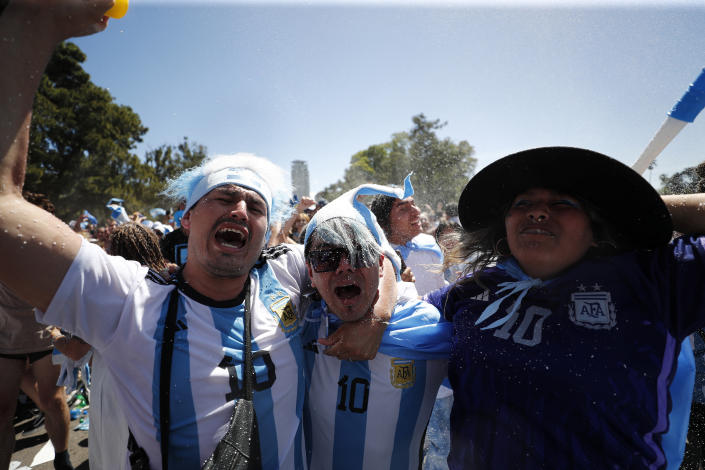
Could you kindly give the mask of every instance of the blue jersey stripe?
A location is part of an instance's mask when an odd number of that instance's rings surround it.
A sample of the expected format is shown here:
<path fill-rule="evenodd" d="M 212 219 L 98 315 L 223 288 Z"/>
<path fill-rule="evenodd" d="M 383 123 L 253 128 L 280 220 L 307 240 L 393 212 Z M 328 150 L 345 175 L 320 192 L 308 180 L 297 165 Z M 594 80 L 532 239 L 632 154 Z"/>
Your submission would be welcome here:
<path fill-rule="evenodd" d="M 254 403 L 259 431 L 261 456 L 263 468 L 277 468 L 279 460 L 277 435 L 271 383 L 265 389 L 254 393 Z M 254 339 L 252 342 L 252 350 L 255 357 L 254 366 L 258 384 L 265 384 L 268 380 L 269 374 L 277 372 L 269 368 L 274 364 L 267 364 L 262 356 L 257 355 L 259 349 Z M 268 354 L 265 350 L 263 354 Z"/>
<path fill-rule="evenodd" d="M 198 429 L 190 377 L 190 361 L 188 337 L 189 329 L 177 329 L 175 336 L 171 374 L 170 409 L 171 428 L 169 439 L 169 469 L 183 469 L 198 468 L 200 464 L 200 455 Z M 186 325 L 185 311 L 183 307 L 183 301 L 180 297 L 177 319 L 177 324 Z"/>
<path fill-rule="evenodd" d="M 654 434 L 666 432 L 668 428 L 668 379 L 672 372 L 675 362 L 675 351 L 677 347 L 677 341 L 671 334 L 667 334 L 665 347 L 663 355 L 662 368 L 659 374 L 657 382 L 657 419 L 656 426 L 648 433 L 644 436 L 644 440 L 652 449 L 656 455 L 655 460 L 649 464 L 649 469 L 657 469 L 665 464 L 665 455 L 659 444 L 654 441 Z"/>
<path fill-rule="evenodd" d="M 190 365 L 187 322 L 183 299 L 179 294 L 176 319 L 177 327 L 174 337 L 174 344 L 170 382 L 172 386 L 170 393 L 170 423 L 168 461 L 170 468 L 196 468 L 200 466 L 200 451 L 198 443 L 198 431 L 196 423 L 195 409 L 190 382 Z M 152 397 L 153 415 L 157 441 L 161 442 L 160 413 L 159 409 L 161 393 L 159 389 L 161 371 L 160 366 L 164 329 L 170 296 L 166 296 L 154 337 L 155 341 L 154 372 L 153 376 Z"/>
<path fill-rule="evenodd" d="M 401 410 L 420 410 L 422 405 L 426 389 L 426 373 L 427 361 L 414 361 L 415 376 L 414 385 L 402 391 L 401 402 L 399 407 L 400 413 L 397 423 L 395 433 L 395 438 L 390 470 L 405 470 L 411 468 L 409 464 L 410 452 L 416 449 L 410 449 L 410 445 L 415 433 L 417 422 L 419 417 L 418 413 L 401 413 Z"/>
<path fill-rule="evenodd" d="M 682 342 L 677 362 L 677 367 L 674 378 L 669 388 L 669 393 L 671 398 L 672 408 L 669 414 L 669 431 L 663 435 L 661 444 L 664 450 L 667 462 L 667 470 L 678 470 L 683 458 L 691 409 L 695 376 L 695 360 L 689 337 Z"/>
<path fill-rule="evenodd" d="M 305 361 L 301 336 L 297 335 L 295 338 L 291 338 L 289 343 L 296 361 L 298 371 L 297 402 L 297 417 L 303 421 L 303 407 L 306 395 L 305 374 L 305 370 L 304 365 Z M 305 443 L 302 425 L 298 427 L 295 439 L 295 468 L 300 469 L 309 467 L 304 465 L 304 458 L 301 451 Z"/>
<path fill-rule="evenodd" d="M 346 468 L 351 469 L 362 468 L 365 445 L 365 437 L 367 417 L 366 410 L 371 375 L 367 362 L 356 362 L 342 361 L 340 369 L 337 405 L 335 424 L 332 468 Z"/>
<path fill-rule="evenodd" d="M 170 294 L 166 296 L 161 308 L 160 316 L 158 322 L 153 338 L 155 341 L 155 348 L 153 368 L 152 393 L 152 411 L 154 423 L 155 435 L 156 442 L 161 442 L 160 417 L 159 407 L 160 405 L 160 362 L 166 317 L 167 313 Z"/>

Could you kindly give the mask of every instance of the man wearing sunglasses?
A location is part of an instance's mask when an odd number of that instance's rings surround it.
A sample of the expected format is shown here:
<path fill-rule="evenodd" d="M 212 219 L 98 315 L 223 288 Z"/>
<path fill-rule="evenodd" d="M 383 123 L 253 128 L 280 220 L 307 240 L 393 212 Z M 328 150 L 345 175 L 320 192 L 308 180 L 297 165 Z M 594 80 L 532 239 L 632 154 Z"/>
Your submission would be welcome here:
<path fill-rule="evenodd" d="M 342 469 L 419 468 L 419 456 L 425 427 L 432 409 L 438 388 L 445 376 L 451 324 L 441 322 L 438 310 L 415 298 L 398 298 L 377 356 L 369 361 L 349 361 L 345 355 L 339 355 L 340 360 L 325 354 L 316 338 L 325 337 L 347 322 L 356 321 L 368 314 L 377 297 L 384 256 L 394 258 L 392 264 L 399 267 L 399 260 L 374 220 L 360 213 L 365 207 L 352 207 L 359 191 L 375 185 L 364 185 L 341 196 L 316 214 L 312 220 L 306 234 L 304 251 L 307 269 L 317 296 L 305 310 L 303 333 L 306 369 L 311 378 L 305 401 L 304 428 L 309 469 Z"/>
<path fill-rule="evenodd" d="M 135 262 L 107 254 L 48 213 L 25 201 L 21 194 L 26 164 L 33 99 L 44 69 L 58 41 L 106 29 L 111 0 L 11 0 L 0 3 L 0 28 L 6 41 L 0 41 L 0 115 L 3 123 L 0 133 L 0 280 L 20 299 L 42 311 L 37 314 L 39 322 L 55 324 L 84 339 L 100 352 L 116 386 L 115 397 L 127 420 L 136 445 L 131 444 L 135 456 L 149 457 L 149 468 L 198 469 L 213 452 L 225 432 L 236 403 L 246 396 L 243 366 L 245 351 L 250 350 L 255 373 L 253 401 L 258 427 L 247 428 L 260 442 L 261 468 L 305 469 L 304 445 L 301 420 L 305 382 L 298 295 L 308 280 L 302 253 L 292 246 L 263 250 L 273 223 L 286 219 L 290 194 L 285 171 L 266 160 L 250 155 L 217 156 L 187 171 L 169 185 L 169 195 L 186 201 L 181 225 L 188 233 L 188 262 L 169 281 Z M 377 322 L 362 322 L 353 326 L 362 330 L 343 341 L 336 331 L 328 354 L 369 357 L 370 345 L 357 342 L 358 337 L 370 343 L 375 354 L 383 330 Z M 126 468 L 126 459 L 112 468 Z M 383 298 L 375 306 L 385 310 Z"/>

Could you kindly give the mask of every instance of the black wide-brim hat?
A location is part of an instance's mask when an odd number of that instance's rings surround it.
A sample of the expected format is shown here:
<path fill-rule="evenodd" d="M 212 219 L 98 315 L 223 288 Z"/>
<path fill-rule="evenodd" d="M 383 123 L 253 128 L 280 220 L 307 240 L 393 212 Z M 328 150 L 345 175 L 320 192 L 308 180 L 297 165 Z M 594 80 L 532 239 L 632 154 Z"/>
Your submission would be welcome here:
<path fill-rule="evenodd" d="M 459 199 L 458 208 L 460 222 L 466 231 L 473 231 L 485 228 L 498 219 L 504 220 L 505 213 L 515 196 L 531 188 L 546 188 L 570 195 L 589 202 L 606 222 L 615 229 L 618 244 L 634 249 L 641 248 L 652 248 L 666 244 L 671 238 L 673 229 L 670 215 L 660 195 L 641 175 L 617 160 L 599 153 L 584 149 L 567 147 L 546 147 L 527 150 L 504 157 L 485 167 L 468 182 Z"/>

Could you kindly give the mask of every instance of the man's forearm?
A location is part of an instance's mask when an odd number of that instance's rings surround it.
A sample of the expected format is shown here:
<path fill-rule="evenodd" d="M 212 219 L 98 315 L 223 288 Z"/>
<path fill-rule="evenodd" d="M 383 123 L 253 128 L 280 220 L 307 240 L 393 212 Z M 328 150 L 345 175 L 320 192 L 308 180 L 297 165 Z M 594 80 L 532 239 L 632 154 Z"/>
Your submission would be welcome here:
<path fill-rule="evenodd" d="M 398 294 L 397 289 L 396 275 L 393 264 L 385 257 L 383 267 L 383 275 L 380 280 L 379 291 L 379 297 L 374 306 L 373 320 L 384 322 L 389 322 L 393 309 L 396 304 Z"/>
<path fill-rule="evenodd" d="M 697 193 L 699 194 L 671 195 L 662 197 L 671 214 L 674 227 L 676 231 L 687 234 L 705 234 L 705 193 Z"/>

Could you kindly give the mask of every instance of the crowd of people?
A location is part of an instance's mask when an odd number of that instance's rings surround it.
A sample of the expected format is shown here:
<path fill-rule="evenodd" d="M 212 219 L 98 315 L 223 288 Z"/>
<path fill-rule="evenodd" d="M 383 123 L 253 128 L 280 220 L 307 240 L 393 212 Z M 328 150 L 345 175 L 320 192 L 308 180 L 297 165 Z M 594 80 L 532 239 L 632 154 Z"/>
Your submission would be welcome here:
<path fill-rule="evenodd" d="M 417 207 L 410 176 L 400 186 L 363 184 L 326 203 L 304 199 L 293 207 L 285 172 L 270 161 L 250 154 L 216 155 L 170 181 L 165 194 L 178 206 L 177 230 L 118 211 L 115 223 L 92 229 L 83 216 L 70 226 L 56 219 L 43 198 L 22 193 L 33 96 L 45 65 L 57 41 L 106 29 L 110 0 L 13 0 L 0 4 L 0 28 L 9 40 L 0 41 L 0 114 L 4 117 L 0 143 L 0 313 L 13 321 L 0 338 L 0 364 L 7 380 L 0 381 L 0 467 L 12 452 L 14 399 L 21 387 L 45 411 L 47 428 L 56 452 L 55 469 L 72 468 L 63 431 L 67 412 L 63 391 L 56 384 L 57 368 L 48 361 L 53 344 L 73 358 L 93 353 L 94 380 L 91 406 L 90 465 L 94 468 L 412 469 L 424 464 L 423 441 L 430 428 L 446 422 L 451 443 L 446 462 L 452 469 L 678 468 L 686 453 L 685 465 L 701 466 L 701 437 L 693 428 L 685 451 L 695 373 L 692 340 L 705 326 L 705 195 L 660 196 L 642 177 L 617 160 L 590 150 L 568 147 L 534 148 L 503 157 L 477 173 L 466 185 L 458 201 L 443 207 L 443 214 Z M 32 347 L 14 347 L 14 341 L 32 341 Z M 699 406 L 690 421 L 702 419 Z"/>

